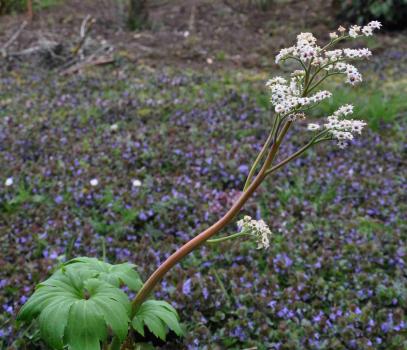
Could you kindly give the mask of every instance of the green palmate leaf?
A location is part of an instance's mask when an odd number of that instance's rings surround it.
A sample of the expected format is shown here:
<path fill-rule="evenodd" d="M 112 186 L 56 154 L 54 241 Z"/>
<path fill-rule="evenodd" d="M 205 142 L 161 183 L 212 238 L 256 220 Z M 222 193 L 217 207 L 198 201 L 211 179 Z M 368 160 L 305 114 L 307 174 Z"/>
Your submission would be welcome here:
<path fill-rule="evenodd" d="M 69 266 L 75 269 L 81 270 L 85 269 L 92 272 L 96 274 L 95 277 L 102 279 L 111 284 L 118 287 L 122 284 L 127 285 L 130 289 L 134 291 L 138 291 L 143 284 L 138 273 L 134 269 L 135 265 L 127 263 L 120 264 L 116 265 L 112 265 L 108 263 L 100 261 L 94 258 L 83 257 L 79 257 L 71 260 L 65 264 L 66 267 Z"/>
<path fill-rule="evenodd" d="M 85 269 L 79 270 L 68 265 L 57 272 L 47 280 L 38 285 L 36 290 L 19 312 L 18 318 L 24 320 L 31 320 L 38 317 L 42 337 L 52 349 L 62 349 L 67 345 L 69 350 L 100 350 L 100 342 L 107 338 L 109 328 L 120 341 L 124 340 L 127 334 L 131 306 L 126 294 L 118 288 L 102 280 L 94 278 L 94 272 Z"/>
<path fill-rule="evenodd" d="M 143 320 L 145 324 L 152 333 L 157 337 L 163 340 L 165 340 L 166 336 L 168 332 L 167 328 L 163 322 L 154 314 L 145 314 L 143 318 Z"/>
<path fill-rule="evenodd" d="M 148 300 L 142 304 L 132 321 L 133 328 L 139 333 L 144 336 L 144 326 L 146 326 L 154 335 L 163 340 L 165 340 L 167 334 L 170 329 L 180 336 L 184 333 L 180 325 L 178 315 L 175 309 L 168 303 L 164 301 Z"/>
<path fill-rule="evenodd" d="M 69 313 L 72 303 L 70 300 L 66 300 L 60 301 L 58 300 L 48 305 L 41 313 L 39 318 L 40 330 L 42 338 L 47 340 L 47 343 L 52 347 L 56 349 L 60 349 L 64 346 L 62 341 L 64 334 L 66 325 L 67 325 Z"/>
<path fill-rule="evenodd" d="M 94 305 L 93 301 L 81 300 L 73 304 L 70 311 L 66 332 L 66 341 L 69 346 L 70 350 L 100 350 L 100 341 L 104 341 L 107 337 L 107 332 L 103 317 L 99 312 L 98 308 Z"/>
<path fill-rule="evenodd" d="M 137 316 L 133 318 L 132 323 L 133 328 L 140 334 L 143 336 L 145 335 L 144 328 L 144 322 L 140 316 Z"/>

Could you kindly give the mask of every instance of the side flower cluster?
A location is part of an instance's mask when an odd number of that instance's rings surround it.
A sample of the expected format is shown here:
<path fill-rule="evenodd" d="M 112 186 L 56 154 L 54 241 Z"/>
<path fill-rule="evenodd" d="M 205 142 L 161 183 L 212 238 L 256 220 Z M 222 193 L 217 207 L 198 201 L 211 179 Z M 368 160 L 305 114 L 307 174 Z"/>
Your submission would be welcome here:
<path fill-rule="evenodd" d="M 296 75 L 289 82 L 285 79 L 281 77 L 276 77 L 268 81 L 265 85 L 271 90 L 271 101 L 275 108 L 275 112 L 278 113 L 288 114 L 307 106 L 317 103 L 332 96 L 332 94 L 328 91 L 320 91 L 308 97 L 301 97 L 302 92 L 300 82 Z"/>
<path fill-rule="evenodd" d="M 353 106 L 348 104 L 340 107 L 333 115 L 327 117 L 328 122 L 322 125 L 317 124 L 313 123 L 308 125 L 308 130 L 327 130 L 333 139 L 337 140 L 337 143 L 340 148 L 346 148 L 349 140 L 353 140 L 355 134 L 361 134 L 362 130 L 367 124 L 361 120 L 347 119 L 345 117 L 353 113 Z"/>
<path fill-rule="evenodd" d="M 258 249 L 263 249 L 261 248 L 267 249 L 269 246 L 269 238 L 271 235 L 271 231 L 266 223 L 262 220 L 255 220 L 248 216 L 244 216 L 244 218 L 238 221 L 237 225 L 238 225 L 239 230 L 253 236 L 258 244 Z"/>

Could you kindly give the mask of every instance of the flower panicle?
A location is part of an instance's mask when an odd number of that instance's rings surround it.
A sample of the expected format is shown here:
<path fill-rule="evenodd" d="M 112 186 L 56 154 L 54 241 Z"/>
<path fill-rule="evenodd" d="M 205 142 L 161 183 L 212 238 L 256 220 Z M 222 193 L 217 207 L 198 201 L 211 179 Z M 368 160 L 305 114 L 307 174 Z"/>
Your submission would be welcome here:
<path fill-rule="evenodd" d="M 237 222 L 238 227 L 241 231 L 253 236 L 257 243 L 257 249 L 266 249 L 270 246 L 269 239 L 271 235 L 271 231 L 267 224 L 262 220 L 254 220 L 249 216 L 245 216 Z"/>
<path fill-rule="evenodd" d="M 363 77 L 353 62 L 371 58 L 372 52 L 366 48 L 347 48 L 339 49 L 332 47 L 341 40 L 357 38 L 363 36 L 368 37 L 372 35 L 374 31 L 383 27 L 379 21 L 372 21 L 364 26 L 352 25 L 347 29 L 341 26 L 338 30 L 329 34 L 330 40 L 328 44 L 322 47 L 317 45 L 317 40 L 312 33 L 302 33 L 298 35 L 295 45 L 281 50 L 276 57 L 276 63 L 291 59 L 298 61 L 303 69 L 297 70 L 291 73 L 291 78 L 275 77 L 269 80 L 266 85 L 270 91 L 270 99 L 276 114 L 282 117 L 286 117 L 291 121 L 299 119 L 296 115 L 311 108 L 322 101 L 331 97 L 332 93 L 326 90 L 314 91 L 326 78 L 332 75 L 345 75 L 345 83 L 355 86 L 363 81 Z M 326 131 L 332 138 L 337 140 L 339 147 L 343 148 L 347 146 L 347 141 L 352 140 L 354 133 L 360 134 L 366 123 L 359 120 L 351 120 L 342 118 L 353 113 L 353 107 L 348 104 L 338 109 L 332 116 L 328 117 L 328 122 L 321 125 L 314 123 L 308 124 L 308 130 L 315 131 Z"/>

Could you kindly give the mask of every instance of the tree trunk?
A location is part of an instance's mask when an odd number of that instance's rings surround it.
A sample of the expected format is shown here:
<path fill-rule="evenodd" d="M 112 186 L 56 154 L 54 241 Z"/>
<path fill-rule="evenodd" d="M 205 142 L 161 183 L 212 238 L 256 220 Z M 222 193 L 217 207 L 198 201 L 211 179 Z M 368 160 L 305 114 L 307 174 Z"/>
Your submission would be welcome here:
<path fill-rule="evenodd" d="M 33 5 L 32 0 L 27 0 L 27 11 L 28 21 L 31 22 L 33 18 Z"/>
<path fill-rule="evenodd" d="M 147 0 L 129 0 L 129 13 L 128 22 L 130 29 L 137 30 L 145 28 L 148 26 L 148 17 Z"/>

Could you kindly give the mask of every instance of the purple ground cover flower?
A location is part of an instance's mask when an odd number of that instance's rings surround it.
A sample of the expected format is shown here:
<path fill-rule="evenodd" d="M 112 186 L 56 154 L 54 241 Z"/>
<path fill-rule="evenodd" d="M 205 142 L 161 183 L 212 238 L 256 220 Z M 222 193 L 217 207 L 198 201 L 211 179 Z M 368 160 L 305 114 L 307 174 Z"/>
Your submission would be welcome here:
<path fill-rule="evenodd" d="M 48 276 L 57 258 L 82 255 L 101 257 L 105 248 L 108 262 L 130 261 L 137 264 L 143 278 L 186 240 L 225 210 L 242 187 L 248 164 L 266 136 L 262 127 L 269 116 L 238 84 L 230 91 L 226 88 L 211 101 L 191 93 L 210 88 L 211 77 L 189 72 L 166 73 L 157 71 L 156 75 L 129 67 L 126 79 L 111 79 L 93 74 L 74 77 L 68 82 L 59 77 L 22 69 L 25 77 L 23 90 L 16 76 L 5 74 L 0 77 L 0 91 L 16 99 L 0 110 L 0 167 L 8 170 L 0 182 L 0 337 L 4 347 L 21 340 L 25 328 L 17 329 L 12 317 L 38 282 Z M 303 158 L 274 176 L 259 193 L 257 203 L 248 203 L 247 213 L 255 218 L 260 211 L 273 233 L 267 254 L 258 252 L 246 243 L 225 243 L 212 252 L 203 247 L 170 274 L 156 293 L 160 298 L 174 300 L 183 320 L 191 320 L 185 339 L 172 339 L 167 348 L 247 348 L 259 346 L 275 349 L 357 348 L 400 349 L 405 328 L 405 246 L 406 178 L 399 139 L 406 131 L 405 121 L 394 126 L 383 123 L 381 133 L 369 131 L 345 157 L 339 150 L 322 149 Z M 296 150 L 296 145 L 287 144 L 281 151 L 281 158 Z M 213 268 L 217 271 L 227 293 L 214 277 Z M 131 186 L 133 179 L 140 179 L 142 186 Z M 99 178 L 98 186 L 91 186 L 89 180 Z M 113 134 L 109 127 L 116 123 L 120 126 Z M 13 186 L 2 186 L 12 176 Z"/>

